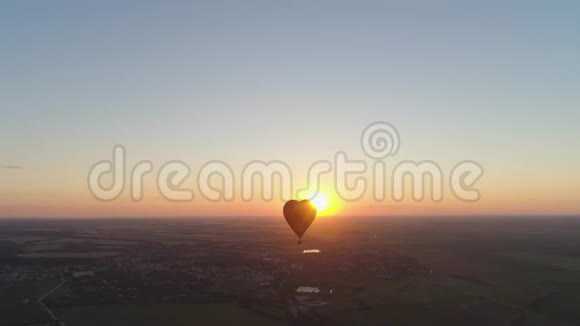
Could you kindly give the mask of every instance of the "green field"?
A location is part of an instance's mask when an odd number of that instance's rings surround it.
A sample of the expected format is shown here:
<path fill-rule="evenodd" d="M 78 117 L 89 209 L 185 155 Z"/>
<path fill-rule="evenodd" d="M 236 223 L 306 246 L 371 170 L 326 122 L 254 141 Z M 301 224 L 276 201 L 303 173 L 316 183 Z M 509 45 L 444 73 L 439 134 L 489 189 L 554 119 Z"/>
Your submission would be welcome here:
<path fill-rule="evenodd" d="M 234 324 L 258 326 L 263 325 L 283 325 L 257 315 L 241 308 L 234 304 L 116 304 L 112 305 L 86 306 L 78 306 L 56 311 L 57 315 L 68 325 L 81 326 L 100 326 L 104 325 L 113 326 L 139 325 L 144 326 L 180 326 L 203 325 L 230 325 Z"/>
<path fill-rule="evenodd" d="M 0 325 L 10 325 L 15 324 L 19 325 L 29 322 L 33 322 L 45 320 L 49 320 L 50 316 L 46 313 L 38 303 L 37 300 L 41 295 L 57 285 L 61 281 L 29 281 L 16 283 L 12 286 L 0 289 L 0 305 L 2 313 L 0 321 Z"/>
<path fill-rule="evenodd" d="M 509 252 L 505 253 L 502 253 L 501 256 L 514 259 L 536 264 L 544 265 L 556 268 L 569 270 L 572 271 L 580 271 L 580 258 L 575 258 L 562 256 L 543 254 L 534 253 L 518 252 Z"/>

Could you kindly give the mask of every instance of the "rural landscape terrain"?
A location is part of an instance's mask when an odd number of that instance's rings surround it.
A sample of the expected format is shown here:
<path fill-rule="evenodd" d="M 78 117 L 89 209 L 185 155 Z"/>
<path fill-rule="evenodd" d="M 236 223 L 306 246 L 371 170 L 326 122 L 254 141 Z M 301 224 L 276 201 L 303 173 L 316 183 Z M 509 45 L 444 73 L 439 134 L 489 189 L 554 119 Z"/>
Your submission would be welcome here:
<path fill-rule="evenodd" d="M 72 326 L 115 325 L 193 325 L 201 323 L 238 323 L 258 325 L 364 324 L 418 325 L 580 325 L 580 219 L 569 217 L 355 217 L 323 217 L 314 223 L 300 245 L 281 217 L 109 219 L 4 219 L 0 221 L 0 300 L 3 308 L 0 325 L 65 325 Z"/>

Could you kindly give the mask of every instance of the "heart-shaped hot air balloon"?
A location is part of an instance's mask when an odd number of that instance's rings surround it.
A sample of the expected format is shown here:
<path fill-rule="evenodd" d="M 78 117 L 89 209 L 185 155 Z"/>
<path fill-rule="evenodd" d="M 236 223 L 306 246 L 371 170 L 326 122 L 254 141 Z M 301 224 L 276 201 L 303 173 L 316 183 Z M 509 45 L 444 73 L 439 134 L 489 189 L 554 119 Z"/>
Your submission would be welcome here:
<path fill-rule="evenodd" d="M 297 200 L 290 200 L 284 205 L 283 209 L 283 213 L 286 220 L 289 225 L 298 237 L 299 239 L 298 243 L 301 244 L 301 239 L 304 234 L 313 222 L 316 216 L 317 209 L 313 203 L 309 200 L 295 201 Z"/>

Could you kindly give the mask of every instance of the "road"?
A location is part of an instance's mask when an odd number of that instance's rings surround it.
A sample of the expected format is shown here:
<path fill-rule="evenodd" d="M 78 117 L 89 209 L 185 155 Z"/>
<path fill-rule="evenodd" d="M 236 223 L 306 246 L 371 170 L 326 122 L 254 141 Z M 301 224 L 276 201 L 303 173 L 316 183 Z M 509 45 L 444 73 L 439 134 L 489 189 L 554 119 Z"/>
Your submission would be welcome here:
<path fill-rule="evenodd" d="M 44 299 L 55 291 L 67 282 L 63 279 L 59 284 L 41 296 L 39 297 L 38 302 L 46 312 L 50 315 L 52 319 L 59 322 L 60 326 L 65 326 L 65 324 L 61 321 L 57 319 L 53 313 L 43 302 Z"/>

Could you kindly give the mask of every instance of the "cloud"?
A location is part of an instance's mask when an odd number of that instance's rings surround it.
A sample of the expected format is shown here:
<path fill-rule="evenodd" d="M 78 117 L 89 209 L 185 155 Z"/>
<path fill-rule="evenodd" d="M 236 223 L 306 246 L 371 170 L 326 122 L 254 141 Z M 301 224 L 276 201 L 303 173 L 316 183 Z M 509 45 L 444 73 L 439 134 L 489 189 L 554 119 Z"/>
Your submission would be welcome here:
<path fill-rule="evenodd" d="M 24 169 L 24 167 L 17 165 L 0 165 L 0 169 L 5 169 L 20 170 Z"/>

